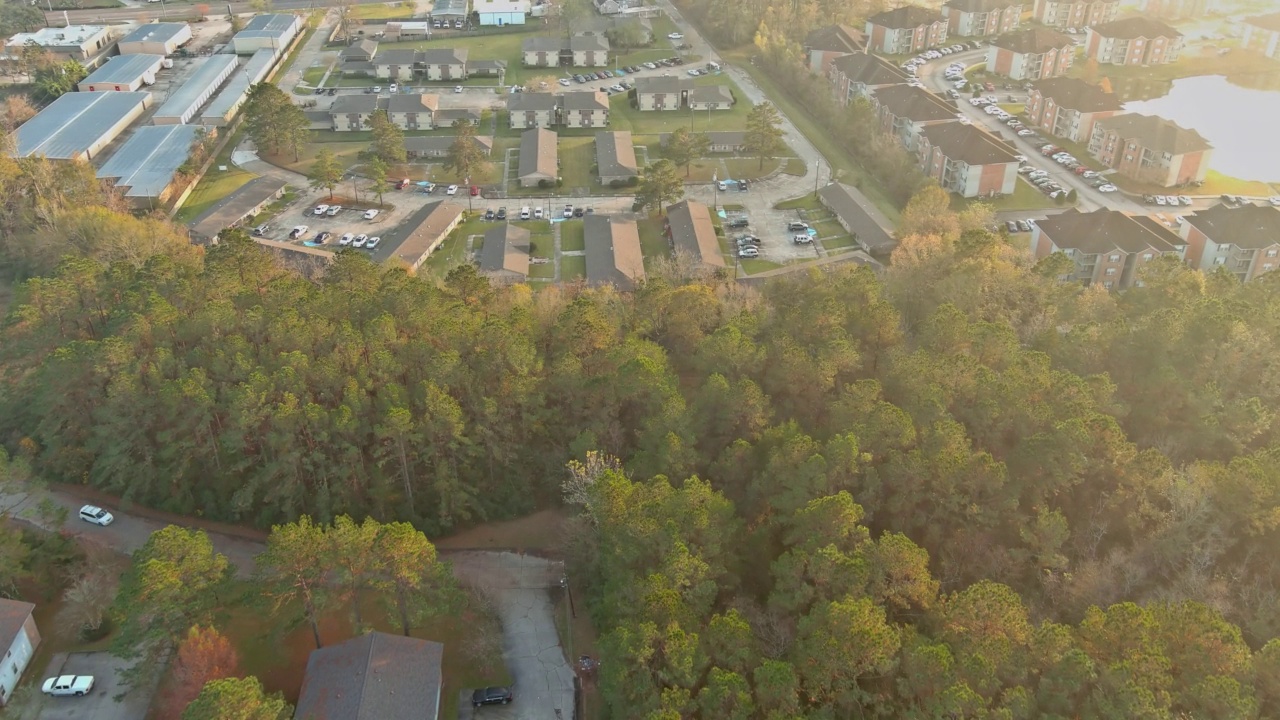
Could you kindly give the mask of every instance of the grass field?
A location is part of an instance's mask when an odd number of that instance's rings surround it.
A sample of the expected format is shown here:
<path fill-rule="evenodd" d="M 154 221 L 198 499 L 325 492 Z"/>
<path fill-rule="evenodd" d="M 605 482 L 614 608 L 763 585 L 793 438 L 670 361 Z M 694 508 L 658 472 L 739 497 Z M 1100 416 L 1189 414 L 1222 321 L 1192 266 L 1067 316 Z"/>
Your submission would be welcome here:
<path fill-rule="evenodd" d="M 638 221 L 638 230 L 642 251 L 646 264 L 646 270 L 654 259 L 670 257 L 670 245 L 663 231 L 664 224 L 662 218 L 655 216 L 651 216 Z"/>
<path fill-rule="evenodd" d="M 804 196 L 777 204 L 775 208 L 784 210 L 791 209 L 818 210 L 824 209 L 821 203 L 815 194 L 807 194 Z"/>
<path fill-rule="evenodd" d="M 400 3 L 388 3 L 386 4 L 377 4 L 355 5 L 351 6 L 351 14 L 353 18 L 364 19 L 374 18 L 381 19 L 404 18 L 414 17 L 415 12 L 414 7 Z"/>
<path fill-rule="evenodd" d="M 560 176 L 563 180 L 563 188 L 588 188 L 596 192 L 600 184 L 592 171 L 595 160 L 594 137 L 560 137 L 558 143 L 560 166 Z M 546 190 L 540 190 L 540 194 L 545 194 Z"/>
<path fill-rule="evenodd" d="M 560 224 L 561 239 L 560 240 L 560 249 L 563 251 L 581 251 L 585 249 L 584 240 L 584 222 L 581 220 L 568 220 Z"/>
<path fill-rule="evenodd" d="M 759 258 L 743 258 L 739 260 L 745 273 L 751 275 L 784 267 L 782 264 Z"/>
<path fill-rule="evenodd" d="M 951 207 L 959 212 L 972 202 L 984 202 L 996 210 L 1001 211 L 1033 210 L 1046 208 L 1061 207 L 1032 185 L 1019 178 L 1015 185 L 1014 193 L 996 199 L 976 198 L 968 199 L 952 194 Z"/>
<path fill-rule="evenodd" d="M 229 141 L 210 166 L 209 170 L 204 176 L 175 216 L 175 221 L 182 223 L 189 222 L 201 214 L 214 204 L 258 176 L 253 173 L 241 169 L 231 163 L 231 154 L 240 141 L 243 133 L 237 132 Z M 225 166 L 225 172 L 218 169 Z"/>
<path fill-rule="evenodd" d="M 585 276 L 585 256 L 571 256 L 569 257 L 561 257 L 560 263 L 561 271 L 561 282 L 571 282 L 583 279 Z"/>
<path fill-rule="evenodd" d="M 850 235 L 845 234 L 832 238 L 826 238 L 821 241 L 823 248 L 829 252 L 843 250 L 856 247 L 857 245 L 856 240 Z"/>

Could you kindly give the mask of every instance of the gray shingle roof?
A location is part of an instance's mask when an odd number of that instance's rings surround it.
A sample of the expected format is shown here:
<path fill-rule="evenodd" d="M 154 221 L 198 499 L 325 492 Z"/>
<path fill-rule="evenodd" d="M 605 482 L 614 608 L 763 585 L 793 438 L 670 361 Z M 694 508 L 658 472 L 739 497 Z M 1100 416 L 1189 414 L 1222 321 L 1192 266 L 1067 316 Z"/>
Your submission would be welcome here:
<path fill-rule="evenodd" d="M 568 47 L 572 52 L 600 51 L 605 52 L 609 51 L 610 47 L 609 41 L 603 34 L 597 35 L 580 34 L 569 38 Z"/>
<path fill-rule="evenodd" d="M 685 90 L 691 89 L 694 85 L 691 79 L 673 76 L 668 77 L 662 76 L 640 77 L 635 79 L 635 90 L 637 94 L 652 93 L 675 94 Z"/>
<path fill-rule="evenodd" d="M 411 49 L 397 48 L 396 49 L 384 50 L 377 55 L 373 61 L 376 66 L 411 66 L 415 63 L 417 56 L 417 52 Z"/>
<path fill-rule="evenodd" d="M 436 642 L 378 632 L 372 632 L 345 642 L 313 651 L 309 658 L 294 717 L 298 720 L 384 720 L 388 718 L 436 718 L 442 680 L 441 665 L 444 645 Z"/>
<path fill-rule="evenodd" d="M 646 277 L 636 221 L 601 215 L 590 215 L 584 219 L 584 235 L 586 278 L 588 283 L 595 285 L 612 284 L 620 289 L 631 290 Z"/>
<path fill-rule="evenodd" d="M 697 85 L 690 90 L 687 98 L 689 103 L 718 103 L 729 104 L 733 102 L 733 97 L 730 90 L 726 85 Z"/>
<path fill-rule="evenodd" d="M 910 81 L 906 74 L 899 68 L 877 56 L 864 53 L 856 52 L 837 58 L 832 63 L 834 68 L 845 75 L 851 82 L 860 83 L 871 86 L 905 83 Z"/>
<path fill-rule="evenodd" d="M 819 195 L 824 204 L 839 216 L 854 235 L 858 242 L 873 252 L 884 252 L 892 249 L 896 244 L 890 234 L 891 230 L 888 220 L 861 193 L 850 187 L 841 183 L 831 183 L 819 190 Z"/>
<path fill-rule="evenodd" d="M 512 273 L 523 276 L 528 274 L 530 251 L 530 233 L 527 229 L 507 223 L 486 230 L 480 256 L 480 271 L 486 273 Z"/>
<path fill-rule="evenodd" d="M 415 56 L 415 63 L 426 65 L 446 65 L 465 64 L 469 53 L 467 48 L 433 48 L 418 51 Z"/>
<path fill-rule="evenodd" d="M 555 132 L 541 128 L 528 129 L 522 133 L 519 151 L 518 174 L 521 178 L 538 175 L 554 178 L 558 175 L 558 136 Z"/>
<path fill-rule="evenodd" d="M 1158 37 L 1171 38 L 1182 37 L 1181 33 L 1163 22 L 1142 16 L 1136 16 L 1097 25 L 1092 27 L 1092 31 L 1104 37 L 1125 39 L 1154 38 Z"/>
<path fill-rule="evenodd" d="M 508 110 L 512 112 L 528 112 L 532 111 L 553 112 L 560 106 L 560 96 L 551 93 L 531 92 L 508 94 L 507 101 Z"/>
<path fill-rule="evenodd" d="M 954 104 L 922 88 L 905 85 L 890 85 L 874 90 L 873 95 L 876 102 L 883 106 L 896 117 L 908 119 L 915 122 L 922 122 L 955 119 L 959 116 L 959 110 Z"/>
<path fill-rule="evenodd" d="M 667 213 L 667 223 L 672 241 L 677 251 L 687 252 L 698 262 L 716 268 L 727 267 L 721 251 L 707 205 L 691 200 L 684 200 L 669 207 Z"/>
<path fill-rule="evenodd" d="M 1237 208 L 1230 208 L 1225 205 L 1219 204 L 1204 210 L 1198 211 L 1185 217 L 1186 222 L 1202 232 L 1211 240 L 1219 244 L 1231 244 L 1248 249 L 1266 248 L 1280 243 L 1280 211 L 1273 207 L 1247 204 Z"/>
<path fill-rule="evenodd" d="M 835 52 L 855 52 L 865 48 L 865 35 L 861 30 L 847 25 L 836 24 L 817 28 L 806 35 L 804 46 L 812 50 Z"/>
<path fill-rule="evenodd" d="M 1022 54 L 1040 54 L 1055 50 L 1073 47 L 1072 40 L 1069 36 L 1044 28 L 1033 28 L 1028 30 L 1001 35 L 991 42 L 993 46 Z"/>
<path fill-rule="evenodd" d="M 917 6 L 908 5 L 891 10 L 879 13 L 868 18 L 869 23 L 893 29 L 907 29 L 942 21 L 940 14 L 936 11 Z"/>
<path fill-rule="evenodd" d="M 932 146 L 940 150 L 947 159 L 975 166 L 982 165 L 1016 163 L 1017 150 L 1007 143 L 984 131 L 970 124 L 957 121 L 937 124 L 923 128 L 922 134 Z"/>
<path fill-rule="evenodd" d="M 1103 91 L 1101 87 L 1076 78 L 1061 77 L 1043 80 L 1033 83 L 1033 88 L 1046 98 L 1051 98 L 1056 105 L 1081 112 L 1119 111 L 1122 104 L 1116 94 Z"/>
<path fill-rule="evenodd" d="M 1179 237 L 1156 223 L 1142 223 L 1142 219 L 1117 211 L 1104 209 L 1083 213 L 1073 208 L 1063 213 L 1052 215 L 1038 222 L 1041 231 L 1060 249 L 1070 249 L 1089 255 L 1101 254 L 1115 250 L 1131 253 L 1152 249 L 1158 252 L 1172 252 L 1184 244 Z"/>
<path fill-rule="evenodd" d="M 591 91 L 587 92 L 578 91 L 563 93 L 560 97 L 560 105 L 566 110 L 609 110 L 610 104 L 607 95 L 601 91 Z"/>
<path fill-rule="evenodd" d="M 524 39 L 522 43 L 522 48 L 523 52 L 539 52 L 558 53 L 564 45 L 562 39 L 555 37 L 533 37 Z"/>
<path fill-rule="evenodd" d="M 329 109 L 331 114 L 369 114 L 378 109 L 378 96 L 362 94 L 347 94 L 336 96 Z"/>
<path fill-rule="evenodd" d="M 1211 149 L 1211 145 L 1195 130 L 1184 128 L 1169 120 L 1156 116 L 1151 116 L 1135 113 L 1129 113 L 1099 120 L 1097 125 L 1107 130 L 1114 130 L 1122 139 L 1134 139 L 1144 147 L 1154 151 L 1165 152 L 1175 155 Z"/>

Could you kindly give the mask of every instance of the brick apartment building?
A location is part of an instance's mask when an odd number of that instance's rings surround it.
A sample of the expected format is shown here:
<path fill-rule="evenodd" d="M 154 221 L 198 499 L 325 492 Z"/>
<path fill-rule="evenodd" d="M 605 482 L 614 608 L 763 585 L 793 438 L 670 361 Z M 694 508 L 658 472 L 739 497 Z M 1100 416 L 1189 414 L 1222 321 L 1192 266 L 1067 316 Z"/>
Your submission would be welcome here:
<path fill-rule="evenodd" d="M 947 36 L 947 23 L 937 11 L 909 5 L 872 15 L 865 23 L 868 50 L 891 55 L 915 53 L 945 43 Z"/>
<path fill-rule="evenodd" d="M 961 116 L 955 104 L 921 88 L 908 85 L 892 85 L 873 92 L 872 99 L 882 131 L 891 134 L 909 151 L 916 152 L 922 130 L 930 125 L 957 120 Z"/>
<path fill-rule="evenodd" d="M 1143 266 L 1162 256 L 1185 257 L 1185 243 L 1181 238 L 1152 218 L 1145 216 L 1132 216 L 1115 210 L 1101 209 L 1085 213 L 1074 208 L 1039 221 L 1031 236 L 1030 249 L 1036 260 L 1042 259 L 1056 252 L 1062 252 L 1074 262 L 1074 269 L 1060 279 L 1079 282 L 1086 286 L 1099 285 L 1111 290 L 1121 290 L 1140 283 L 1139 274 Z"/>
<path fill-rule="evenodd" d="M 1244 24 L 1244 32 L 1242 43 L 1244 47 L 1262 52 L 1266 57 L 1273 58 L 1280 57 L 1280 12 L 1266 15 L 1247 18 Z"/>
<path fill-rule="evenodd" d="M 847 25 L 837 24 L 814 29 L 805 37 L 804 50 L 810 72 L 823 75 L 827 75 L 834 59 L 853 53 L 866 51 L 866 37 L 861 30 Z"/>
<path fill-rule="evenodd" d="M 956 121 L 930 125 L 922 129 L 919 140 L 918 157 L 922 169 L 945 189 L 967 198 L 1012 194 L 1016 188 L 1018 163 L 1017 151 L 1007 143 L 968 123 Z"/>
<path fill-rule="evenodd" d="M 1250 204 L 1231 209 L 1222 203 L 1188 215 L 1179 229 L 1182 239 L 1187 243 L 1186 262 L 1207 272 L 1221 268 L 1233 274 L 1242 281 L 1249 281 L 1280 267 L 1280 211 L 1273 207 Z"/>
<path fill-rule="evenodd" d="M 1088 148 L 1090 153 L 1106 166 L 1114 168 L 1122 175 L 1140 182 L 1161 187 L 1172 187 L 1205 179 L 1213 147 L 1198 133 L 1160 117 L 1131 113 L 1103 119 L 1095 122 Z"/>
<path fill-rule="evenodd" d="M 1087 27 L 1115 20 L 1118 16 L 1120 0 L 1076 0 L 1072 1 L 1048 0 L 1037 0 L 1033 13 L 1033 20 L 1050 27 L 1065 28 L 1071 27 L 1078 28 Z"/>
<path fill-rule="evenodd" d="M 906 84 L 912 81 L 900 68 L 878 56 L 858 52 L 842 56 L 832 62 L 828 74 L 836 99 L 846 106 L 856 98 L 869 99 L 874 91 L 890 85 Z"/>
<path fill-rule="evenodd" d="M 987 54 L 987 71 L 1016 80 L 1036 80 L 1064 75 L 1071 66 L 1074 55 L 1074 46 L 1070 37 L 1054 31 L 1042 28 L 1033 29 L 1002 35 L 991 41 Z"/>
<path fill-rule="evenodd" d="M 1100 87 L 1076 78 L 1053 78 L 1033 83 L 1026 106 L 1026 113 L 1031 124 L 1055 136 L 1086 145 L 1091 138 L 1094 125 L 1097 121 L 1120 114 L 1122 104 L 1116 94 L 1106 92 Z"/>
<path fill-rule="evenodd" d="M 942 13 L 948 24 L 948 36 L 976 37 L 1002 34 L 1016 30 L 1020 25 L 1024 4 L 1010 0 L 950 0 L 942 6 Z"/>
<path fill-rule="evenodd" d="M 1088 28 L 1085 46 L 1086 57 L 1095 60 L 1100 64 L 1139 66 L 1155 65 L 1175 62 L 1179 57 L 1183 41 L 1183 35 L 1163 22 L 1144 17 L 1133 17 L 1098 25 Z"/>

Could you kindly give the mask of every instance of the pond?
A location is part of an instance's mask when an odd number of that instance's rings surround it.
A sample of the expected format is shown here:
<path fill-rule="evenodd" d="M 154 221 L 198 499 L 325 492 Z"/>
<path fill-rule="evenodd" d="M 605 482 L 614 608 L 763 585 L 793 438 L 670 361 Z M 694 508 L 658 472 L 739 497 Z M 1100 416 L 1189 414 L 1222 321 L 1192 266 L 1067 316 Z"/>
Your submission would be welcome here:
<path fill-rule="evenodd" d="M 1280 116 L 1280 91 L 1268 91 L 1245 88 L 1230 83 L 1224 75 L 1186 77 L 1174 81 L 1167 95 L 1155 99 L 1125 103 L 1124 111 L 1159 116 L 1199 132 L 1214 148 L 1210 162 L 1211 168 L 1225 175 L 1242 179 L 1269 182 L 1280 182 L 1280 136 L 1276 132 L 1275 118 Z"/>

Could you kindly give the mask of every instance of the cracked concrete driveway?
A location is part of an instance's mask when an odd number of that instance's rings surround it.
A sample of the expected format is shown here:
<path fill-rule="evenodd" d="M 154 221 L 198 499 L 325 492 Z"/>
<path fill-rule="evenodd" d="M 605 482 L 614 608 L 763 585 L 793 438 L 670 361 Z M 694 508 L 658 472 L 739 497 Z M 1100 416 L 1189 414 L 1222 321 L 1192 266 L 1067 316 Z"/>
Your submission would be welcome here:
<path fill-rule="evenodd" d="M 504 660 L 513 678 L 514 701 L 511 705 L 484 707 L 474 711 L 475 720 L 567 720 L 573 716 L 573 673 L 560 642 L 555 623 L 551 589 L 559 587 L 564 570 L 563 563 L 533 556 L 507 552 L 476 552 L 451 553 L 448 557 L 460 582 L 488 594 L 493 600 L 502 622 L 504 641 Z M 459 718 L 472 718 L 470 703 L 461 703 Z"/>

